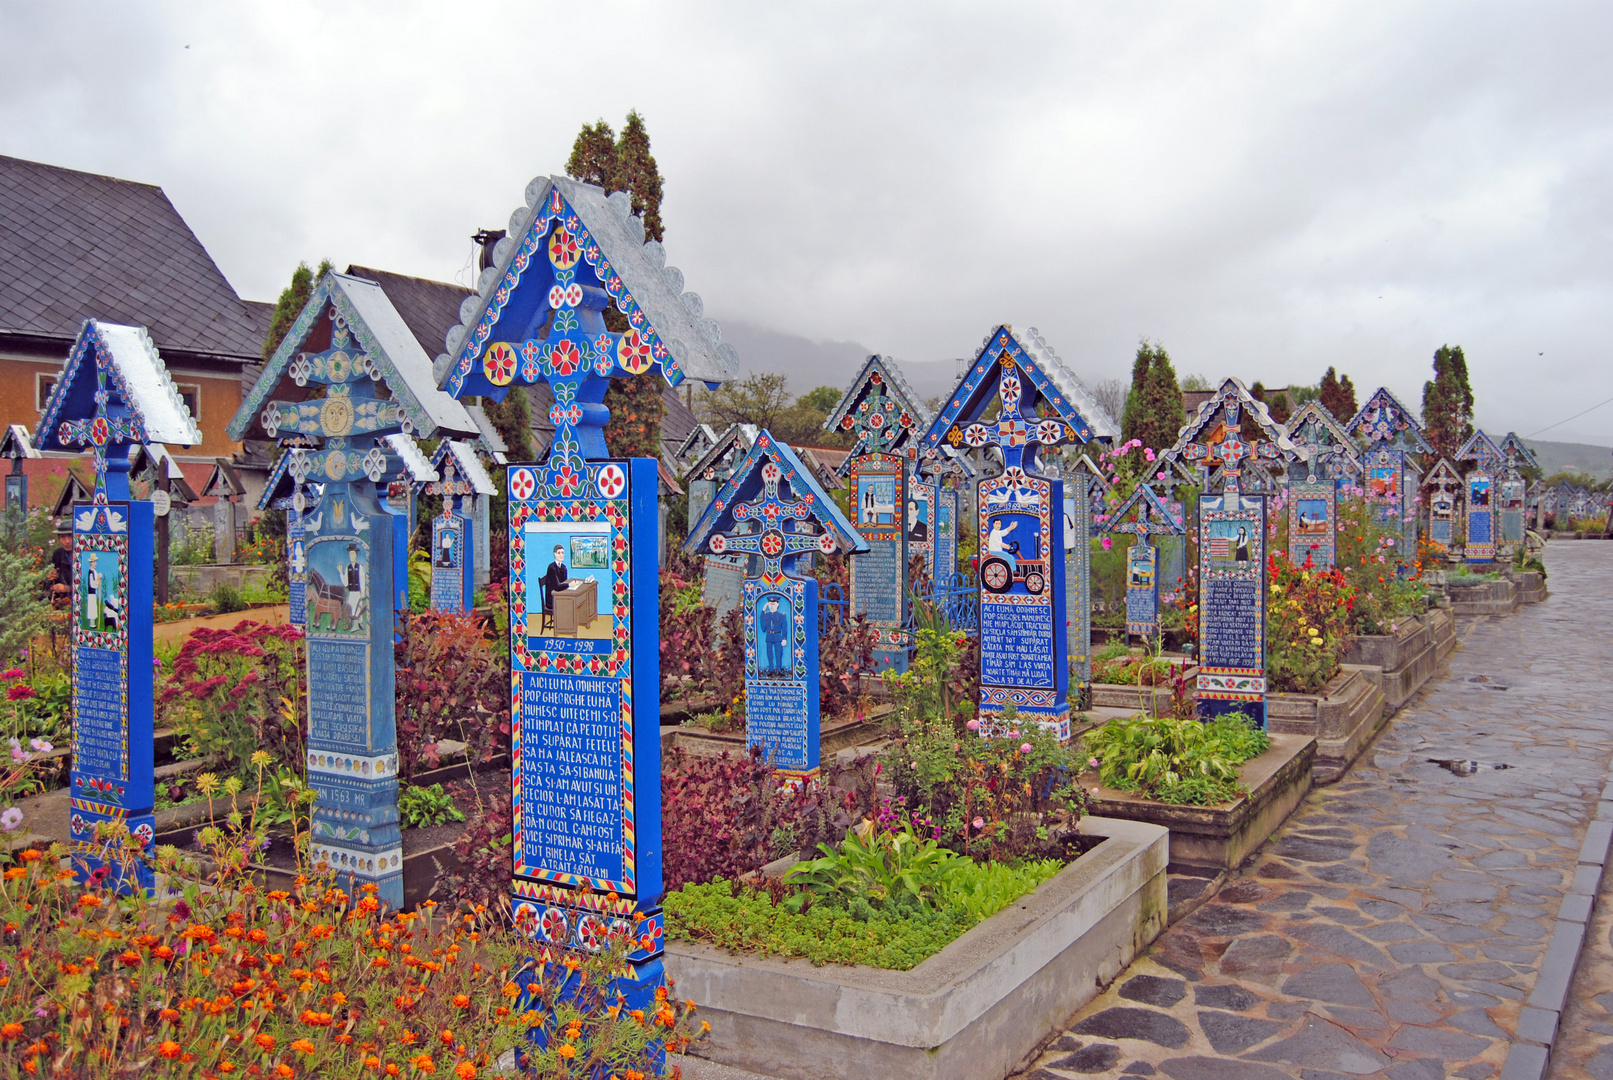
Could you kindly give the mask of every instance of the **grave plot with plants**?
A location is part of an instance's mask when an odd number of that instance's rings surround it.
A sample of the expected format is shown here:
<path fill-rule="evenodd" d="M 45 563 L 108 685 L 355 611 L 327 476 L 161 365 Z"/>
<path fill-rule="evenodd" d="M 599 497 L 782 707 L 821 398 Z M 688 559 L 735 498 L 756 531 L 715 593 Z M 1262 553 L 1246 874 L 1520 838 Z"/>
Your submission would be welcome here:
<path fill-rule="evenodd" d="M 674 759 L 662 781 L 668 891 L 664 901 L 669 939 L 715 944 L 739 952 L 907 970 L 1058 873 L 1088 846 L 1077 828 L 1084 804 L 1076 752 L 1033 725 L 1004 739 L 982 740 L 959 665 L 965 637 L 933 626 L 918 630 L 916 656 L 907 674 L 886 676 L 895 701 L 890 744 L 880 753 L 827 765 L 816 789 L 780 792 L 761 758 Z M 776 877 L 757 874 L 768 861 L 792 854 L 799 859 Z"/>

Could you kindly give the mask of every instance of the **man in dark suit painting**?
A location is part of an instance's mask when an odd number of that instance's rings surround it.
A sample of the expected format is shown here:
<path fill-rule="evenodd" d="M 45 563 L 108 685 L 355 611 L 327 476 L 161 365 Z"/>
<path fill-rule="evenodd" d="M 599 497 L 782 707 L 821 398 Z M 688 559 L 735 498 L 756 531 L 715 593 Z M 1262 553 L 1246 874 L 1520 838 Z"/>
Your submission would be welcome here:
<path fill-rule="evenodd" d="M 785 644 L 788 632 L 788 616 L 780 610 L 778 595 L 768 596 L 763 612 L 759 615 L 758 624 L 765 646 L 765 671 L 773 673 L 787 672 Z"/>
<path fill-rule="evenodd" d="M 543 609 L 544 613 L 552 617 L 554 613 L 554 591 L 567 588 L 568 572 L 566 568 L 564 546 L 557 544 L 553 549 L 553 561 L 546 570 L 541 582 Z"/>

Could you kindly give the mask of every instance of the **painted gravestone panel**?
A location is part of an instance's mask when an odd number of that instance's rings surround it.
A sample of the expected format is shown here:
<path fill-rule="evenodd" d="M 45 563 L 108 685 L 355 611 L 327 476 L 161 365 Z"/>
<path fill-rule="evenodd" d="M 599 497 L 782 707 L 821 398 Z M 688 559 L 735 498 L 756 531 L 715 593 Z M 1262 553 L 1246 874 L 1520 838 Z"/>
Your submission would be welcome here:
<path fill-rule="evenodd" d="M 542 939 L 554 945 L 594 949 L 609 935 L 631 927 L 636 900 L 647 887 L 660 891 L 660 838 L 657 621 L 639 618 L 635 598 L 657 595 L 655 510 L 658 476 L 653 459 L 585 462 L 586 483 L 575 496 L 553 495 L 532 466 L 508 466 L 512 692 L 513 846 L 516 904 L 534 919 Z M 634 953 L 641 960 L 660 954 L 659 909 L 639 932 L 650 934 L 653 947 Z"/>
<path fill-rule="evenodd" d="M 910 477 L 908 486 L 906 511 L 907 545 L 907 555 L 910 560 L 917 555 L 923 555 L 925 571 L 933 584 L 936 580 L 935 510 L 937 499 L 937 486 Z"/>
<path fill-rule="evenodd" d="M 901 628 L 907 615 L 904 591 L 907 535 L 901 510 L 906 498 L 906 468 L 903 456 L 895 454 L 870 454 L 861 459 L 852 476 L 855 528 L 869 544 L 869 552 L 851 560 L 851 601 L 853 614 L 865 614 L 876 633 L 876 650 L 884 656 L 879 666 L 905 668 L 905 636 Z"/>
<path fill-rule="evenodd" d="M 1436 489 L 1429 496 L 1430 514 L 1430 541 L 1442 548 L 1450 547 L 1453 537 L 1453 525 L 1455 514 L 1455 498 L 1450 492 Z"/>
<path fill-rule="evenodd" d="M 306 592 L 307 570 L 306 533 L 302 513 L 294 507 L 288 511 L 287 528 L 287 540 L 289 621 L 295 625 L 304 626 L 306 622 Z"/>
<path fill-rule="evenodd" d="M 1498 484 L 1499 490 L 1500 516 L 1502 525 L 1500 538 L 1502 542 L 1508 545 L 1521 545 L 1524 541 L 1524 515 L 1525 481 L 1520 477 L 1503 477 Z"/>
<path fill-rule="evenodd" d="M 1336 486 L 1332 480 L 1314 481 L 1291 480 L 1289 485 L 1288 502 L 1289 561 L 1298 566 L 1311 565 L 1318 568 L 1330 568 L 1335 562 L 1336 536 Z"/>
<path fill-rule="evenodd" d="M 1089 488 L 1091 476 L 1081 469 L 1067 470 L 1064 480 L 1066 488 L 1064 500 L 1065 607 L 1068 630 L 1068 662 L 1070 685 L 1079 691 L 1081 707 L 1089 704 L 1092 656 L 1091 643 L 1090 569 L 1091 555 L 1091 523 L 1092 515 Z"/>
<path fill-rule="evenodd" d="M 936 489 L 935 499 L 933 576 L 938 585 L 948 583 L 954 574 L 958 573 L 958 521 L 959 517 L 958 494 L 956 488 L 944 483 Z"/>
<path fill-rule="evenodd" d="M 1465 559 L 1469 562 L 1485 562 L 1494 561 L 1496 552 L 1491 503 L 1493 481 L 1489 474 L 1481 471 L 1469 472 L 1466 478 L 1466 497 L 1467 539 L 1465 549 Z"/>
<path fill-rule="evenodd" d="M 1213 715 L 1242 709 L 1264 727 L 1265 717 L 1265 496 L 1241 495 L 1235 488 L 1221 496 L 1205 496 L 1200 503 L 1200 665 L 1197 690 L 1201 713 Z"/>
<path fill-rule="evenodd" d="M 432 519 L 432 549 L 431 608 L 445 611 L 462 612 L 470 609 L 474 595 L 474 568 L 471 556 L 474 528 L 469 518 L 447 508 L 453 497 L 445 496 L 444 512 Z"/>
<path fill-rule="evenodd" d="M 980 712 L 983 733 L 999 735 L 1008 733 L 1000 715 L 1010 703 L 1030 720 L 1051 714 L 1046 723 L 1061 741 L 1069 738 L 1067 653 L 1065 649 L 1064 596 L 1054 571 L 1064 550 L 1062 481 L 1027 474 L 1022 468 L 1014 467 L 978 483 L 981 604 L 980 624 L 982 701 Z"/>
<path fill-rule="evenodd" d="M 318 795 L 313 814 L 311 855 L 316 864 L 324 861 L 344 880 L 377 884 L 381 901 L 398 908 L 402 905 L 402 849 L 397 807 L 398 758 L 395 735 L 392 590 L 394 582 L 392 546 L 397 519 L 357 484 L 328 483 L 315 513 L 306 522 L 308 571 L 305 598 L 309 724 L 308 752 L 309 780 Z"/>
<path fill-rule="evenodd" d="M 74 503 L 73 505 L 73 743 L 70 836 L 75 868 L 81 877 L 104 864 L 121 878 L 117 857 L 105 858 L 110 842 L 97 836 L 97 827 L 106 822 L 124 825 L 143 850 L 154 840 L 152 607 L 153 509 L 147 502 Z M 142 864 L 137 872 L 142 886 L 151 887 L 149 869 Z"/>
<path fill-rule="evenodd" d="M 754 579 L 744 581 L 744 617 L 747 634 L 746 669 L 746 742 L 761 748 L 777 772 L 791 779 L 814 776 L 819 766 L 817 581 L 787 578 L 771 582 Z"/>
<path fill-rule="evenodd" d="M 1159 635 L 1159 593 L 1158 572 L 1159 550 L 1145 535 L 1137 538 L 1128 550 L 1126 559 L 1127 577 L 1127 633 L 1139 635 L 1150 641 Z"/>
<path fill-rule="evenodd" d="M 1374 504 L 1379 521 L 1398 530 L 1401 526 L 1404 510 L 1405 456 L 1403 451 L 1388 449 L 1372 449 L 1363 454 L 1367 499 Z"/>

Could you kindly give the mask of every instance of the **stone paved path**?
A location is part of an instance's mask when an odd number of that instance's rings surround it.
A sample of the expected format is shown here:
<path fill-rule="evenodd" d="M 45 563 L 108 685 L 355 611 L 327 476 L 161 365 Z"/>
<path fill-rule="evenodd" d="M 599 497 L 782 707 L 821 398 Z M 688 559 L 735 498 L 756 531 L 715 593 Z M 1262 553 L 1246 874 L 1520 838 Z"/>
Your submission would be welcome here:
<path fill-rule="evenodd" d="M 1409 1080 L 1498 1076 L 1524 999 L 1536 980 L 1552 925 L 1613 757 L 1613 613 L 1605 584 L 1613 573 L 1613 544 L 1562 542 L 1547 551 L 1552 597 L 1506 618 L 1459 620 L 1460 645 L 1446 675 L 1396 717 L 1341 782 L 1314 792 L 1279 834 L 1210 902 L 1172 928 L 1079 1015 L 1029 1072 L 1036 1079 L 1162 1075 L 1177 1080 L 1328 1080 L 1373 1075 Z M 1608 962 L 1599 974 L 1581 971 L 1580 1025 L 1558 1057 L 1586 1063 L 1560 1066 L 1560 1076 L 1613 1076 L 1613 956 L 1606 907 L 1592 930 Z"/>

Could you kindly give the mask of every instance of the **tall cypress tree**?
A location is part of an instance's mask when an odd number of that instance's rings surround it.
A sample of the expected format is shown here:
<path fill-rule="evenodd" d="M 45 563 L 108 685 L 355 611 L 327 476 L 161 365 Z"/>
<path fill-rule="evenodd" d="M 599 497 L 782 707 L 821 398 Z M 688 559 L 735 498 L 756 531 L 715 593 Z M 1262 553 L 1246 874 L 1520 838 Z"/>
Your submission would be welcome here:
<path fill-rule="evenodd" d="M 1356 414 L 1357 407 L 1353 385 L 1348 376 L 1338 377 L 1333 366 L 1329 366 L 1320 383 L 1319 401 L 1340 423 L 1346 423 Z"/>
<path fill-rule="evenodd" d="M 317 281 L 333 268 L 330 260 L 326 259 L 320 261 L 317 273 L 309 268 L 307 262 L 300 262 L 294 271 L 289 285 L 278 297 L 263 348 L 262 356 L 266 361 L 273 355 L 308 302 Z"/>
<path fill-rule="evenodd" d="M 1434 355 L 1433 364 L 1435 378 L 1424 384 L 1422 414 L 1425 433 L 1437 452 L 1454 460 L 1456 452 L 1473 433 L 1473 394 L 1469 383 L 1465 356 L 1461 347 L 1441 346 Z"/>
<path fill-rule="evenodd" d="M 661 240 L 663 233 L 660 211 L 663 187 L 654 157 L 650 154 L 650 139 L 642 118 L 635 110 L 629 113 L 620 138 L 615 137 L 609 124 L 601 118 L 592 125 L 584 124 L 575 141 L 566 171 L 572 178 L 602 187 L 607 193 L 621 190 L 631 194 L 633 212 L 643 218 L 646 240 Z M 603 402 L 612 414 L 605 430 L 605 440 L 612 457 L 661 457 L 661 422 L 665 414 L 665 403 L 660 394 L 664 376 L 652 371 L 638 376 L 613 380 Z M 627 330 L 627 320 L 612 306 L 605 310 L 606 327 L 616 334 Z"/>
<path fill-rule="evenodd" d="M 1181 393 L 1171 360 L 1163 346 L 1145 339 L 1139 346 L 1134 362 L 1132 388 L 1128 395 L 1122 427 L 1122 440 L 1139 439 L 1145 447 L 1163 451 L 1173 445 L 1185 420 Z"/>

